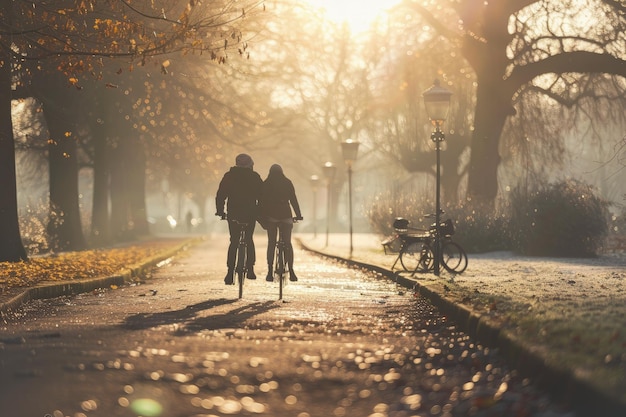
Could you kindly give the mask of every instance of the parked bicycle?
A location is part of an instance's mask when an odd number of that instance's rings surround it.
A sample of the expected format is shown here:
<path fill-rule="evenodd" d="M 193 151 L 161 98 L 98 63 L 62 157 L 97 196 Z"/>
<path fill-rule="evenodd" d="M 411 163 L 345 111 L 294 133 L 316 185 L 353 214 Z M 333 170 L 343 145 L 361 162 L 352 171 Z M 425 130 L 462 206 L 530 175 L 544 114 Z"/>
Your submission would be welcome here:
<path fill-rule="evenodd" d="M 239 229 L 239 239 L 236 253 L 235 268 L 236 281 L 238 285 L 238 295 L 240 299 L 243 297 L 243 287 L 248 272 L 247 261 L 247 247 L 246 232 L 248 225 L 248 223 L 235 220 L 231 220 Z M 226 220 L 228 216 L 222 216 L 221 219 Z M 233 285 L 236 283 L 233 280 Z"/>
<path fill-rule="evenodd" d="M 396 218 L 393 224 L 396 235 L 382 243 L 386 249 L 400 242 L 397 258 L 392 266 L 393 271 L 399 262 L 404 271 L 414 274 L 418 272 L 424 273 L 435 269 L 436 241 L 440 243 L 439 257 L 440 265 L 449 272 L 459 274 L 465 271 L 468 265 L 468 259 L 465 250 L 457 243 L 452 240 L 452 236 L 455 232 L 453 220 L 448 219 L 440 223 L 438 228 L 434 223 L 427 229 L 411 227 L 408 220 L 403 218 Z M 431 217 L 430 214 L 424 217 Z"/>

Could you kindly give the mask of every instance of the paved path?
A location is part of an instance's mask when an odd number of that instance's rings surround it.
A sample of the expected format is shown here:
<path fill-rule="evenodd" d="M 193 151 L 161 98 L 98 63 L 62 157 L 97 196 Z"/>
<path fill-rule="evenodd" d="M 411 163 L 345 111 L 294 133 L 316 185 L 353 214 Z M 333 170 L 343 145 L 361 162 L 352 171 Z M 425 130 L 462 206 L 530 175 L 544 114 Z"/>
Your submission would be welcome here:
<path fill-rule="evenodd" d="M 303 251 L 296 252 L 300 281 L 287 286 L 284 302 L 279 302 L 276 284 L 248 280 L 242 300 L 237 298 L 236 287 L 223 285 L 225 238 L 216 237 L 172 259 L 139 285 L 125 286 L 43 301 L 32 301 L 14 313 L 0 329 L 0 409 L 7 417 L 54 416 L 92 417 L 131 416 L 203 416 L 256 415 L 308 417 L 348 416 L 395 417 L 414 415 L 459 416 L 510 416 L 560 417 L 573 416 L 508 367 L 497 353 L 476 343 L 421 297 L 378 274 L 328 261 Z M 258 256 L 261 260 L 264 248 L 258 246 Z"/>

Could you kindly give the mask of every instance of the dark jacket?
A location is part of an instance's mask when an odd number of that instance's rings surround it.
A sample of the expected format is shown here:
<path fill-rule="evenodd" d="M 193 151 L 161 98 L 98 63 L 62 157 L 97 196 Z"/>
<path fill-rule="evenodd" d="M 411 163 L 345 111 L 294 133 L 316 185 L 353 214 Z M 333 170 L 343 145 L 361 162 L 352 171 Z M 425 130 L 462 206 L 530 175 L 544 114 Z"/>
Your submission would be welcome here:
<path fill-rule="evenodd" d="M 295 193 L 295 189 L 292 182 L 282 173 L 271 173 L 263 183 L 262 191 L 259 203 L 261 218 L 265 219 L 270 218 L 277 220 L 287 219 L 292 217 L 292 206 L 296 217 L 302 217 L 298 201 Z"/>
<path fill-rule="evenodd" d="M 233 166 L 229 171 L 225 173 L 220 183 L 216 196 L 216 207 L 218 215 L 224 213 L 224 205 L 226 201 L 226 211 L 229 218 L 242 221 L 251 222 L 256 221 L 258 213 L 258 209 L 257 205 L 263 182 L 259 174 L 251 169 L 237 166 Z"/>

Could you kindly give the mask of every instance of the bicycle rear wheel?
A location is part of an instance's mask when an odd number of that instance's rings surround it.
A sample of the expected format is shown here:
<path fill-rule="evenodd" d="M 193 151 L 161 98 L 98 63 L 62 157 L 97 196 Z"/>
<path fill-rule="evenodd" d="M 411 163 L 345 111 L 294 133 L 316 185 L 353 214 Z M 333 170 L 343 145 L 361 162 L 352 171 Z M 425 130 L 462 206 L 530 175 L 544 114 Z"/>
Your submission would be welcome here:
<path fill-rule="evenodd" d="M 424 242 L 415 241 L 408 244 L 403 248 L 400 254 L 400 262 L 406 272 L 426 272 L 432 269 L 434 264 L 434 257 L 433 252 L 429 245 Z"/>
<path fill-rule="evenodd" d="M 450 273 L 460 273 L 464 272 L 468 264 L 468 259 L 466 253 L 460 245 L 452 241 L 447 241 L 443 243 L 441 251 L 441 258 L 443 267 Z"/>
<path fill-rule="evenodd" d="M 275 260 L 274 274 L 278 276 L 279 286 L 279 301 L 283 296 L 283 291 L 285 284 L 285 276 L 286 276 L 284 256 L 284 246 L 279 243 L 277 244 Z"/>
<path fill-rule="evenodd" d="M 286 284 L 286 281 L 285 274 L 282 274 L 279 280 L 279 300 L 282 300 L 283 298 L 284 288 Z"/>

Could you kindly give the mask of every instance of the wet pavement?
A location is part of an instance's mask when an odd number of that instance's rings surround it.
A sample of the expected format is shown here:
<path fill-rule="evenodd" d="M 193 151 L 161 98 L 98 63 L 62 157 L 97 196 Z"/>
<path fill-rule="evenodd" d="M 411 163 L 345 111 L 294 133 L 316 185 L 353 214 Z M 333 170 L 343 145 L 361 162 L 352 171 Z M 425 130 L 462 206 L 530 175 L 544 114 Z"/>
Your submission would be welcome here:
<path fill-rule="evenodd" d="M 0 327 L 0 415 L 9 417 L 50 416 L 58 417 L 111 416 L 207 416 L 256 415 L 305 417 L 382 416 L 574 416 L 572 412 L 508 368 L 497 353 L 474 342 L 421 297 L 380 276 L 364 270 L 350 269 L 303 251 L 295 252 L 299 281 L 286 286 L 284 300 L 278 300 L 278 286 L 263 279 L 266 270 L 260 262 L 257 281 L 247 281 L 242 300 L 237 297 L 237 287 L 223 285 L 226 239 L 222 236 L 208 240 L 162 266 L 141 283 L 44 301 L 31 301 L 8 317 Z M 264 259 L 263 239 L 258 239 L 257 259 Z"/>

